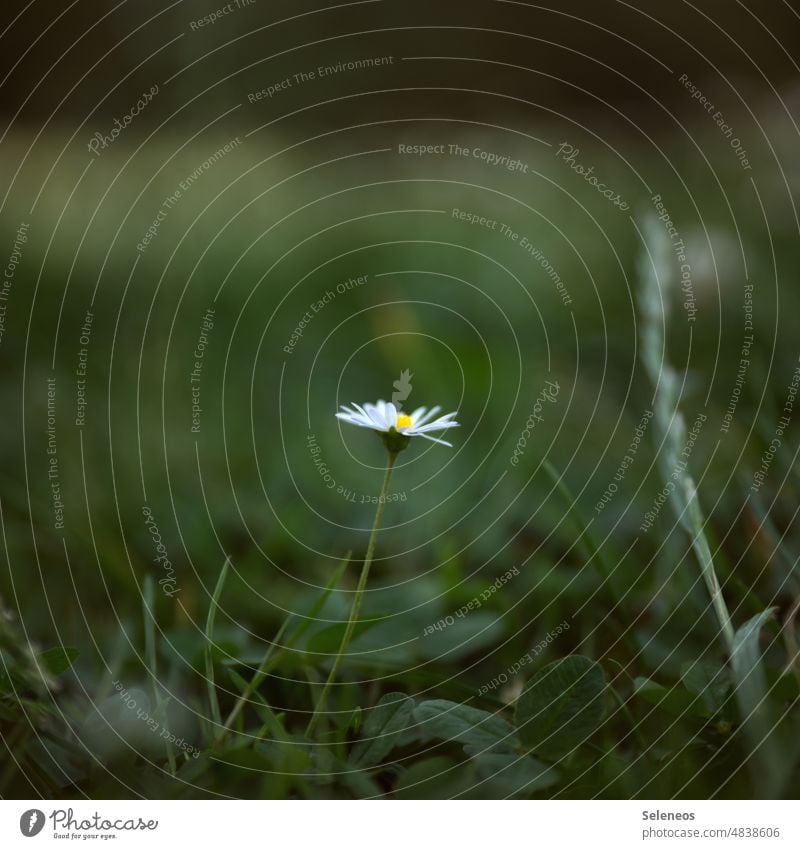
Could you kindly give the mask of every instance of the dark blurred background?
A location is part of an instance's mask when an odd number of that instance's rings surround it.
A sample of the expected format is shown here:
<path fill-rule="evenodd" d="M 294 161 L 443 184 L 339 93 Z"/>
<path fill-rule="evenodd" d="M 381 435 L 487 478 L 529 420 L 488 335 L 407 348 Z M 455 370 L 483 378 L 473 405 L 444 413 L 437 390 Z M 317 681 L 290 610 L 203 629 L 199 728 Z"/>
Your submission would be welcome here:
<path fill-rule="evenodd" d="M 622 113 L 618 129 L 627 129 L 624 115 L 641 126 L 663 125 L 664 111 L 682 113 L 687 101 L 665 68 L 740 95 L 756 113 L 774 104 L 751 96 L 755 90 L 790 92 L 797 86 L 795 52 L 800 33 L 797 3 L 728 2 L 713 0 L 691 3 L 564 2 L 552 5 L 520 2 L 361 2 L 334 4 L 251 2 L 226 14 L 212 24 L 193 29 L 190 24 L 227 5 L 203 0 L 170 3 L 148 2 L 107 3 L 79 1 L 60 8 L 40 3 L 7 3 L 4 17 L 2 110 L 5 116 L 37 128 L 52 118 L 68 126 L 90 113 L 97 119 L 119 115 L 153 82 L 181 74 L 160 98 L 155 112 L 164 118 L 185 105 L 187 97 L 214 86 L 203 104 L 208 113 L 237 101 L 245 78 L 277 78 L 300 69 L 363 54 L 406 56 L 445 54 L 472 60 L 439 67 L 434 75 L 428 64 L 395 67 L 360 89 L 399 87 L 453 87 L 446 101 L 461 118 L 498 119 L 530 112 L 514 97 L 529 101 L 544 110 L 588 116 L 610 128 L 615 108 Z M 392 100 L 382 96 L 364 105 L 358 101 L 340 105 L 340 115 L 361 116 L 366 107 L 375 119 L 392 116 Z M 327 90 L 316 86 L 306 100 L 294 92 L 296 108 L 323 98 Z M 508 94 L 508 99 L 481 98 L 472 93 L 479 90 Z M 331 78 L 328 94 L 342 82 Z"/>
<path fill-rule="evenodd" d="M 716 0 L 688 3 L 563 2 L 558 7 L 512 2 L 232 3 L 218 21 L 196 24 L 226 6 L 218 2 L 76 3 L 5 3 L 0 39 L 0 261 L 18 255 L 0 343 L 0 437 L 5 601 L 38 644 L 75 644 L 81 683 L 98 700 L 112 673 L 140 680 L 142 582 L 163 579 L 141 509 L 151 508 L 174 567 L 178 594 L 158 593 L 159 661 L 188 705 L 202 692 L 203 623 L 220 566 L 228 554 L 234 566 L 216 627 L 227 652 L 257 659 L 288 612 L 303 612 L 347 550 L 363 555 L 384 457 L 373 434 L 336 426 L 337 404 L 387 398 L 403 369 L 414 373 L 411 403 L 460 410 L 453 450 L 414 442 L 392 484 L 403 497 L 390 505 L 366 610 L 391 617 L 355 644 L 372 653 L 348 674 L 386 674 L 378 688 L 424 688 L 461 700 L 567 617 L 578 617 L 558 653 L 613 651 L 625 620 L 635 634 L 643 665 L 676 675 L 686 654 L 705 652 L 715 633 L 687 540 L 667 515 L 647 538 L 637 528 L 661 486 L 652 434 L 611 505 L 595 511 L 653 395 L 639 361 L 637 287 L 643 244 L 637 225 L 659 194 L 685 246 L 696 318 L 688 319 L 677 259 L 666 271 L 673 311 L 667 352 L 681 375 L 685 416 L 709 415 L 691 460 L 737 620 L 760 609 L 752 594 L 787 605 L 792 591 L 745 496 L 780 413 L 797 359 L 800 14 L 796 3 Z M 777 538 L 793 529 L 797 486 L 791 435 L 784 441 L 762 496 L 772 506 Z M 575 516 L 542 465 L 547 459 L 565 479 L 575 511 L 590 523 L 626 599 L 617 616 L 576 530 Z M 517 582 L 453 632 L 420 641 L 422 630 L 521 563 Z M 738 375 L 746 285 L 753 283 L 755 349 L 731 428 L 720 430 Z M 546 379 L 559 381 L 561 393 L 516 466 L 509 459 Z M 56 379 L 55 426 L 64 527 L 56 527 L 48 468 L 47 378 Z M 400 145 L 455 145 L 520 160 L 525 173 L 454 155 L 402 156 Z M 315 314 L 290 354 L 284 348 L 311 305 L 344 280 L 365 275 L 369 282 L 335 297 Z M 627 204 L 614 206 L 557 153 L 563 143 Z M 498 230 L 457 219 L 453 209 L 503 223 L 540 250 L 541 262 Z M 154 86 L 158 93 L 105 148 L 89 149 Z M 376 67 L 336 71 L 300 84 L 294 75 L 372 57 L 392 57 Z M 192 372 L 203 340 L 199 419 L 192 418 Z M 275 709 L 300 709 L 286 681 L 274 684 Z M 350 594 L 334 593 L 321 618 L 345 617 Z M 336 487 L 330 488 L 307 446 L 313 435 Z M 285 679 L 302 679 L 314 660 L 304 655 Z M 87 400 L 85 423 L 75 425 L 78 399 Z M 546 265 L 571 296 L 565 304 Z M 85 388 L 76 372 L 86 349 Z M 88 311 L 92 316 L 90 342 L 82 342 Z M 288 79 L 272 96 L 257 94 Z"/>

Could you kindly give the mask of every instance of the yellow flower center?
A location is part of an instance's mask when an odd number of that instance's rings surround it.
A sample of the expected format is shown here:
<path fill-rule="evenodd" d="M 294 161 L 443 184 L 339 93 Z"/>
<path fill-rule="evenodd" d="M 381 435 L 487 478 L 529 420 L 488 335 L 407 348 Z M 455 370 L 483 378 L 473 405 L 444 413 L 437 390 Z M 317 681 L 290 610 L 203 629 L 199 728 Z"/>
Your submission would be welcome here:
<path fill-rule="evenodd" d="M 412 426 L 412 422 L 411 417 L 405 414 L 398 414 L 395 426 L 398 430 L 403 427 L 408 427 Z"/>

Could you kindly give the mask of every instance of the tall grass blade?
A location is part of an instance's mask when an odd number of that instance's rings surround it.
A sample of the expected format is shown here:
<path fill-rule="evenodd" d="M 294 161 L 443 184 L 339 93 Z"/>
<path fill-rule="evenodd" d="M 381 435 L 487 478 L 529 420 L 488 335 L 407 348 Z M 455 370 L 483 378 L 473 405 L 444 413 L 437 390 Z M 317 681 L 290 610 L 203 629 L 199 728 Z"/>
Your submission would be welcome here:
<path fill-rule="evenodd" d="M 682 414 L 678 411 L 679 395 L 678 375 L 667 360 L 665 329 L 671 313 L 667 285 L 674 277 L 670 242 L 657 217 L 652 214 L 644 219 L 642 227 L 645 249 L 640 261 L 641 359 L 654 388 L 653 403 L 655 430 L 664 448 L 659 453 L 659 466 L 666 486 L 671 486 L 670 501 L 677 519 L 688 535 L 700 567 L 728 654 L 733 652 L 734 630 L 715 570 L 711 551 L 704 529 L 705 521 L 687 462 L 680 458 L 687 443 L 687 432 Z"/>
<path fill-rule="evenodd" d="M 293 647 L 305 633 L 321 611 L 331 594 L 338 585 L 350 561 L 351 554 L 349 550 L 330 579 L 301 622 L 296 626 L 288 640 L 281 645 L 281 641 L 293 620 L 291 614 L 285 619 L 252 678 L 242 691 L 227 718 L 215 742 L 219 744 L 247 702 L 275 667 L 285 652 Z"/>
<path fill-rule="evenodd" d="M 161 693 L 158 676 L 157 657 L 157 646 L 155 632 L 156 619 L 155 614 L 155 597 L 154 582 L 151 574 L 144 577 L 142 598 L 143 608 L 143 619 L 145 650 L 145 658 L 151 681 L 156 713 L 167 732 L 169 731 L 166 712 L 166 705 Z M 170 742 L 166 740 L 165 745 L 170 771 L 174 776 L 176 768 L 175 756 Z"/>
<path fill-rule="evenodd" d="M 214 673 L 213 643 L 213 635 L 216 612 L 218 604 L 227 575 L 230 560 L 227 556 L 219 575 L 210 603 L 205 626 L 205 656 L 206 678 L 210 711 L 213 722 L 218 726 L 222 725 L 222 720 L 216 688 Z"/>
<path fill-rule="evenodd" d="M 655 388 L 654 415 L 656 430 L 665 447 L 660 454 L 660 466 L 665 482 L 672 482 L 671 502 L 679 522 L 688 534 L 701 569 L 730 659 L 737 701 L 743 717 L 744 729 L 752 752 L 750 761 L 755 791 L 768 798 L 777 794 L 785 778 L 780 763 L 787 763 L 787 758 L 783 757 L 769 717 L 768 692 L 758 639 L 762 626 L 773 616 L 774 608 L 763 610 L 735 631 L 715 571 L 712 553 L 704 530 L 705 520 L 700 506 L 694 481 L 688 470 L 688 462 L 680 459 L 687 441 L 685 422 L 677 408 L 679 400 L 678 377 L 666 358 L 665 329 L 670 313 L 667 283 L 673 278 L 669 241 L 657 218 L 651 214 L 643 224 L 646 252 L 640 264 L 641 289 L 640 304 L 642 319 L 642 361 Z"/>

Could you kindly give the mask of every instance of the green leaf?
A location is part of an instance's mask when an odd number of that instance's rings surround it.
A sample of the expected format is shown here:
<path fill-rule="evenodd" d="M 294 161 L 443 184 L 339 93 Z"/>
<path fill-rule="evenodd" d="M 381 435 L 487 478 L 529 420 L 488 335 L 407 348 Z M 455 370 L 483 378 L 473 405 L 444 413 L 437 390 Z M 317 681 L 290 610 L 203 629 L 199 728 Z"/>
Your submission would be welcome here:
<path fill-rule="evenodd" d="M 215 759 L 222 764 L 237 767 L 242 770 L 249 770 L 256 774 L 270 771 L 276 767 L 272 759 L 273 750 L 262 745 L 252 747 L 248 745 L 226 748 L 215 755 Z"/>
<path fill-rule="evenodd" d="M 414 700 L 401 693 L 388 693 L 382 697 L 373 709 L 369 711 L 361 736 L 361 741 L 355 746 L 350 760 L 353 765 L 361 767 L 369 767 L 380 763 L 395 745 L 399 737 L 409 724 L 414 713 Z"/>
<path fill-rule="evenodd" d="M 131 749 L 142 752 L 160 744 L 158 734 L 154 734 L 151 728 L 152 709 L 149 697 L 145 691 L 137 688 L 120 689 L 108 698 L 97 704 L 93 704 L 85 717 L 79 737 L 91 752 L 102 760 L 110 760 L 119 756 L 130 757 L 133 753 Z"/>
<path fill-rule="evenodd" d="M 744 730 L 752 750 L 750 765 L 754 787 L 760 798 L 775 798 L 779 795 L 791 764 L 783 755 L 782 748 L 773 732 L 774 722 L 769 709 L 767 683 L 759 642 L 761 628 L 774 616 L 775 608 L 768 608 L 749 620 L 735 632 L 731 662 L 735 688 L 735 695 L 741 712 Z"/>
<path fill-rule="evenodd" d="M 488 647 L 496 644 L 502 636 L 504 629 L 496 614 L 484 613 L 476 611 L 461 619 L 456 618 L 453 624 L 440 631 L 428 634 L 419 642 L 417 649 L 422 657 L 447 663 L 452 663 L 472 655 L 479 654 Z"/>
<path fill-rule="evenodd" d="M 684 685 L 689 692 L 700 698 L 706 713 L 712 716 L 720 712 L 725 704 L 731 684 L 730 676 L 726 668 L 718 664 L 702 660 L 691 663 L 683 664 L 681 671 L 681 677 Z"/>
<path fill-rule="evenodd" d="M 776 608 L 768 608 L 749 620 L 736 631 L 731 660 L 737 687 L 737 697 L 753 710 L 744 711 L 746 715 L 757 710 L 758 705 L 766 695 L 766 680 L 762 662 L 759 640 L 761 629 L 774 615 Z"/>
<path fill-rule="evenodd" d="M 321 630 L 309 638 L 305 651 L 310 654 L 329 655 L 335 655 L 339 650 L 347 625 L 346 621 L 329 626 Z M 374 617 L 356 622 L 351 640 L 354 640 L 380 623 L 386 617 Z"/>
<path fill-rule="evenodd" d="M 37 658 L 46 671 L 53 675 L 58 675 L 70 668 L 79 654 L 78 649 L 71 647 L 54 647 L 38 654 Z"/>
<path fill-rule="evenodd" d="M 687 718 L 691 716 L 706 716 L 704 708 L 697 696 L 680 686 L 666 687 L 650 679 L 642 677 L 637 677 L 634 682 L 634 695 L 650 704 L 659 708 L 671 716 Z"/>
<path fill-rule="evenodd" d="M 419 703 L 414 712 L 414 716 L 420 732 L 428 738 L 462 743 L 467 754 L 473 755 L 491 749 L 498 751 L 512 751 L 517 747 L 518 743 L 514 729 L 508 722 L 494 714 L 462 704 L 444 700 L 432 700 Z"/>
<path fill-rule="evenodd" d="M 395 796 L 399 799 L 450 799 L 470 787 L 473 782 L 463 764 L 458 764 L 448 757 L 441 756 L 426 759 L 415 763 L 402 773 L 395 789 Z"/>
<path fill-rule="evenodd" d="M 528 756 L 489 752 L 478 756 L 477 761 L 479 774 L 491 787 L 491 798 L 508 797 L 519 794 L 526 795 L 553 785 L 559 780 L 559 774 L 555 767 Z"/>
<path fill-rule="evenodd" d="M 517 701 L 515 715 L 519 736 L 527 747 L 543 757 L 553 760 L 562 758 L 590 737 L 603 721 L 604 713 L 605 679 L 600 665 L 585 656 L 573 655 L 548 664 L 533 677 Z"/>

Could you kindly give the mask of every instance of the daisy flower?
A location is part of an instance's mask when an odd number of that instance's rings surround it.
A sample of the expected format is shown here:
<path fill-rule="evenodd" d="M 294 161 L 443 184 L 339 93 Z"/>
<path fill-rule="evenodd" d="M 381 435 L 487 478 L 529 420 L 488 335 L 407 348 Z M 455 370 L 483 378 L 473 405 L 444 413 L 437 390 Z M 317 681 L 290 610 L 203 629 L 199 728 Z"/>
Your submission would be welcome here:
<path fill-rule="evenodd" d="M 428 434 L 459 426 L 455 419 L 456 411 L 436 418 L 442 407 L 436 406 L 429 410 L 425 407 L 421 407 L 408 414 L 398 411 L 394 404 L 379 400 L 375 405 L 366 403 L 362 406 L 353 403 L 351 407 L 343 405 L 336 415 L 340 420 L 375 431 L 381 436 L 388 451 L 388 459 L 380 495 L 378 499 L 374 522 L 346 627 L 337 653 L 306 729 L 306 737 L 310 739 L 317 724 L 325 711 L 327 696 L 340 668 L 354 634 L 372 563 L 384 509 L 388 498 L 390 478 L 399 453 L 407 447 L 412 436 L 417 436 L 452 447 L 450 443 Z"/>
<path fill-rule="evenodd" d="M 451 443 L 430 435 L 430 433 L 460 426 L 453 420 L 458 412 L 452 412 L 434 419 L 441 409 L 440 405 L 431 408 L 419 407 L 410 414 L 398 412 L 393 404 L 379 400 L 375 405 L 366 402 L 363 406 L 353 403 L 352 408 L 342 405 L 342 412 L 336 413 L 337 418 L 355 425 L 371 429 L 390 436 L 397 434 L 407 437 L 420 436 L 431 441 L 451 447 Z M 404 448 L 409 440 L 402 440 Z"/>

